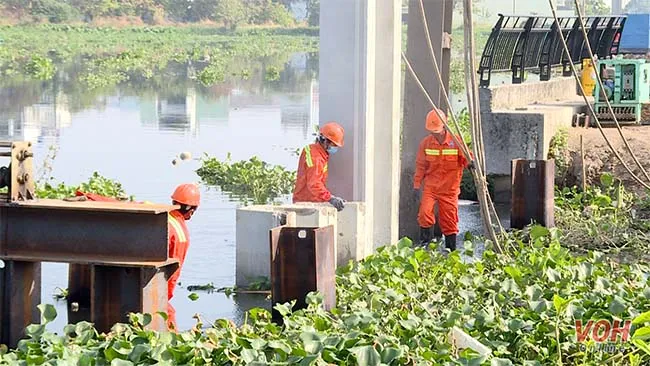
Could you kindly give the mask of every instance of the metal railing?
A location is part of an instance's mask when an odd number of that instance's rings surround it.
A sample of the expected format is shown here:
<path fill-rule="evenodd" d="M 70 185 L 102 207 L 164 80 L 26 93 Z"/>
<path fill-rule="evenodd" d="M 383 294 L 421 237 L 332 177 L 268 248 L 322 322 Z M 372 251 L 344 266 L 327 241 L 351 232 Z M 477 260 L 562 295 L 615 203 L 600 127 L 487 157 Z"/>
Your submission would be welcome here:
<path fill-rule="evenodd" d="M 552 17 L 504 15 L 499 14 L 499 19 L 494 26 L 483 51 L 478 71 L 480 75 L 480 87 L 489 87 L 492 72 L 512 71 L 512 84 L 518 84 L 524 81 L 524 74 L 526 70 L 539 69 L 540 80 L 544 81 L 551 80 L 551 68 L 562 67 L 564 76 L 571 76 L 569 60 L 564 53 L 557 30 L 559 28 L 569 47 L 571 56 L 575 63 L 580 63 L 583 58 L 588 57 L 588 52 L 580 26 L 580 20 L 576 17 L 561 17 L 556 24 Z M 626 17 L 622 16 L 585 17 L 585 28 L 592 48 L 599 58 L 604 58 L 618 53 L 618 48 Z"/>

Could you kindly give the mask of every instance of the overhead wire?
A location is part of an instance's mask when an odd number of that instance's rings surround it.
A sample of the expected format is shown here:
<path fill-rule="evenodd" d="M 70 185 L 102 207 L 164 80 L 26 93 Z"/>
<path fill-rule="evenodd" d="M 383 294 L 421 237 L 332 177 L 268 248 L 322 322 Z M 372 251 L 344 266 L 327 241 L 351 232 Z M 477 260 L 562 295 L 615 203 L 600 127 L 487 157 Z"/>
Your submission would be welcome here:
<path fill-rule="evenodd" d="M 581 83 L 572 58 L 562 31 L 560 27 L 556 27 L 558 34 L 566 55 L 569 60 L 569 62 L 572 72 L 580 90 L 584 100 L 589 110 L 595 121 L 598 128 L 610 149 L 633 178 L 640 184 L 650 190 L 650 185 L 641 180 L 638 176 L 634 174 L 627 164 L 622 158 L 618 152 L 613 146 L 607 137 L 594 110 L 587 97 L 584 88 Z M 557 11 L 553 0 L 548 0 L 555 23 L 559 25 L 559 20 L 557 16 Z"/>
<path fill-rule="evenodd" d="M 639 161 L 636 155 L 632 150 L 627 140 L 622 131 L 621 127 L 610 103 L 609 98 L 604 97 L 609 112 L 612 116 L 616 125 L 618 131 L 623 141 L 625 146 L 630 153 L 634 161 L 645 176 L 650 182 L 650 176 Z M 591 46 L 588 35 L 586 31 L 582 11 L 578 3 L 578 0 L 574 0 L 577 12 L 578 19 L 579 19 L 583 36 L 592 64 L 596 67 L 596 62 L 592 47 Z M 595 72 L 597 81 L 601 91 L 604 91 L 604 85 L 599 72 Z"/>
<path fill-rule="evenodd" d="M 464 15 L 465 62 L 466 88 L 468 100 L 468 105 L 470 109 L 470 122 L 472 126 L 472 136 L 474 143 L 475 154 L 481 161 L 479 169 L 480 176 L 475 178 L 475 186 L 481 186 L 479 201 L 481 205 L 485 205 L 484 220 L 484 226 L 492 230 L 492 222 L 490 216 L 490 210 L 494 215 L 500 231 L 502 235 L 505 232 L 495 207 L 489 195 L 485 173 L 485 168 L 484 149 L 482 137 L 482 130 L 480 114 L 480 105 L 478 95 L 478 83 L 476 82 L 475 61 L 475 47 L 473 35 L 473 14 L 471 1 L 466 0 L 463 7 Z M 491 231 L 488 233 L 492 236 L 492 240 L 497 241 L 495 232 Z"/>

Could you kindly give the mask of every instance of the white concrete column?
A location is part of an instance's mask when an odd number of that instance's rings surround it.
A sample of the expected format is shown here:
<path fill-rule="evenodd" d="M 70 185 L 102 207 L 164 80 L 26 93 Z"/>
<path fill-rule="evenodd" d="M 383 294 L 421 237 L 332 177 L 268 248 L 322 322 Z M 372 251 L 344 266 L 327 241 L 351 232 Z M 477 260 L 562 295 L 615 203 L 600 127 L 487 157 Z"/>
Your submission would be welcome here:
<path fill-rule="evenodd" d="M 375 246 L 397 242 L 399 230 L 399 201 L 400 189 L 399 184 L 400 161 L 401 111 L 400 107 L 401 97 L 401 58 L 402 36 L 402 5 L 401 0 L 376 0 L 376 16 L 375 75 L 374 155 L 374 221 L 373 236 Z"/>
<path fill-rule="evenodd" d="M 399 55 L 401 43 L 400 0 L 329 0 L 321 2 L 320 15 L 320 96 L 319 117 L 321 124 L 334 119 L 346 129 L 345 146 L 335 155 L 330 158 L 328 186 L 333 193 L 351 201 L 364 201 L 366 205 L 366 227 L 374 244 L 385 244 L 397 239 L 397 216 L 399 148 L 399 97 L 400 89 L 399 76 L 400 68 Z"/>

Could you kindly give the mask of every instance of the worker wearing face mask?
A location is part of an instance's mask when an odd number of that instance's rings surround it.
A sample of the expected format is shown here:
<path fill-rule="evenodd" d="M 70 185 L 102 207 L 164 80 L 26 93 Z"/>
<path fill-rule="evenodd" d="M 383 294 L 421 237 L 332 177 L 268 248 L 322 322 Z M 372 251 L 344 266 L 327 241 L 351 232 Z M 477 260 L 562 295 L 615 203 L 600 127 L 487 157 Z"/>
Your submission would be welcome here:
<path fill-rule="evenodd" d="M 340 212 L 344 207 L 345 201 L 341 198 L 332 195 L 326 186 L 328 174 L 328 162 L 330 155 L 336 153 L 339 147 L 343 147 L 344 141 L 344 129 L 338 123 L 330 122 L 320 128 L 319 135 L 315 142 L 305 147 L 302 151 L 299 160 L 296 183 L 293 194 L 293 202 L 328 202 Z"/>

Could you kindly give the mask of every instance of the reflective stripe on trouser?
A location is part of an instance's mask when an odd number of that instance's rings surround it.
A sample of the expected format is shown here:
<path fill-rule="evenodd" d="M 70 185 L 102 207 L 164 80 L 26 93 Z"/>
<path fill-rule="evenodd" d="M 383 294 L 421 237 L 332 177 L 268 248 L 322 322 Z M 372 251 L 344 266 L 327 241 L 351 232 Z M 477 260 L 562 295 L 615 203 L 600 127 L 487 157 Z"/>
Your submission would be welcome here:
<path fill-rule="evenodd" d="M 435 224 L 434 207 L 435 202 L 438 202 L 439 208 L 439 224 L 443 235 L 450 235 L 458 233 L 458 198 L 454 196 L 445 196 L 437 195 L 429 191 L 425 188 L 422 193 L 422 198 L 420 204 L 418 215 L 418 223 L 420 227 L 429 228 Z"/>

